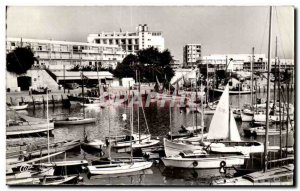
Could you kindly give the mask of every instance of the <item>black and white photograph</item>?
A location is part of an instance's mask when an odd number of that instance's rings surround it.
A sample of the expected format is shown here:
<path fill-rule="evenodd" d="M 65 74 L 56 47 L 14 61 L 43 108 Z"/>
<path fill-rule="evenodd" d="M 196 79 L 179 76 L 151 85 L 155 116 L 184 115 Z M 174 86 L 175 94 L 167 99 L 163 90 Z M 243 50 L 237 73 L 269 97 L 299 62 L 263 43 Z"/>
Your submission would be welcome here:
<path fill-rule="evenodd" d="M 50 186 L 54 185 L 105 186 L 169 186 L 242 187 L 246 186 L 291 187 L 296 185 L 295 167 L 296 139 L 295 128 L 296 92 L 296 7 L 292 5 L 197 6 L 103 5 L 88 6 L 61 5 L 53 6 L 15 5 L 5 5 L 5 50 L 6 67 L 2 80 L 5 84 L 6 108 L 3 120 L 6 124 L 4 135 L 6 174 L 5 184 L 9 187 L 16 186 Z"/>

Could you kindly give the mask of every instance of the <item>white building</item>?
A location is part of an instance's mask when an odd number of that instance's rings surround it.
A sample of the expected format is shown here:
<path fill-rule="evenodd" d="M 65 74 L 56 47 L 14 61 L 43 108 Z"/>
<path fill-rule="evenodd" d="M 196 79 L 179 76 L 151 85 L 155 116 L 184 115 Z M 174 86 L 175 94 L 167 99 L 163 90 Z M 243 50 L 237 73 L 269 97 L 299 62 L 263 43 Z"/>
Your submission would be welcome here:
<path fill-rule="evenodd" d="M 201 44 L 188 44 L 183 47 L 183 63 L 184 67 L 194 66 L 196 65 L 198 60 L 201 59 Z"/>
<path fill-rule="evenodd" d="M 199 60 L 199 63 L 205 64 L 207 63 L 216 66 L 216 68 L 218 64 L 219 69 L 224 69 L 226 66 L 226 62 L 228 65 L 228 69 L 235 71 L 239 70 L 250 71 L 251 67 L 251 64 L 252 54 L 214 54 L 207 56 L 203 56 L 201 60 Z M 253 70 L 256 71 L 266 71 L 267 69 L 267 61 L 268 59 L 265 54 L 254 54 L 253 61 Z M 294 60 L 292 59 L 283 59 L 279 58 L 277 62 L 277 68 L 280 61 L 280 66 L 281 70 L 288 69 L 293 69 L 294 67 Z M 274 58 L 272 59 L 271 60 L 271 68 L 275 68 L 275 58 Z"/>
<path fill-rule="evenodd" d="M 157 48 L 160 52 L 164 50 L 164 39 L 162 36 L 162 32 L 158 31 L 149 31 L 148 27 L 145 23 L 145 25 L 139 25 L 137 28 L 135 32 L 102 32 L 98 34 L 89 34 L 87 38 L 88 43 L 92 43 L 104 45 L 119 45 L 127 55 L 129 54 L 133 54 L 137 53 L 138 50 L 145 49 L 151 47 Z"/>
<path fill-rule="evenodd" d="M 110 67 L 115 68 L 118 62 L 122 62 L 125 55 L 121 48 L 117 45 L 99 44 L 79 42 L 62 41 L 48 40 L 32 39 L 16 38 L 7 38 L 6 45 L 6 52 L 8 53 L 17 47 L 30 47 L 34 53 L 35 57 L 38 59 L 37 66 L 44 66 L 52 70 L 63 70 L 63 66 L 65 66 L 65 69 L 69 69 L 76 65 L 88 65 L 96 67 L 97 64 L 102 66 L 104 68 L 108 68 Z"/>

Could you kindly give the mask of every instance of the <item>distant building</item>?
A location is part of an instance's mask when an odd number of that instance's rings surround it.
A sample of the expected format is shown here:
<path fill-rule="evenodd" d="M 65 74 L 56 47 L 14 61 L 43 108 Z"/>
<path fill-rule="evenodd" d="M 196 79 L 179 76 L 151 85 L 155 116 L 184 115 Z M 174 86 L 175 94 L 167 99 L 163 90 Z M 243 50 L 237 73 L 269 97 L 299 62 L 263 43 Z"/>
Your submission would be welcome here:
<path fill-rule="evenodd" d="M 207 56 L 203 56 L 201 60 L 199 60 L 199 63 L 206 65 L 207 64 L 211 67 L 220 69 L 224 69 L 227 67 L 228 70 L 237 71 L 250 71 L 251 69 L 251 59 L 254 59 L 253 60 L 253 71 L 263 72 L 267 70 L 267 57 L 263 54 L 254 54 L 254 57 L 252 58 L 252 54 L 214 54 Z M 293 69 L 294 67 L 294 60 L 292 59 L 279 59 L 281 70 L 288 69 Z M 271 59 L 271 69 L 275 67 L 275 59 Z M 277 63 L 277 68 L 278 66 L 278 61 Z"/>
<path fill-rule="evenodd" d="M 6 51 L 7 53 L 11 51 L 17 47 L 30 47 L 38 61 L 35 65 L 37 67 L 46 67 L 52 70 L 63 70 L 63 66 L 65 66 L 65 69 L 69 69 L 76 65 L 87 65 L 96 67 L 97 64 L 103 68 L 115 68 L 118 62 L 122 62 L 125 55 L 121 48 L 117 45 L 103 45 L 91 43 L 79 42 L 64 41 L 46 40 L 35 39 L 15 38 L 7 38 L 6 45 Z"/>
<path fill-rule="evenodd" d="M 181 68 L 182 66 L 182 65 L 179 60 L 173 58 L 173 59 L 170 64 L 173 69 Z"/>
<path fill-rule="evenodd" d="M 148 27 L 145 23 L 145 25 L 139 25 L 136 30 L 135 32 L 122 32 L 120 29 L 120 32 L 102 32 L 98 34 L 89 34 L 87 38 L 88 43 L 93 43 L 103 45 L 117 45 L 121 47 L 125 53 L 126 55 L 131 54 L 135 54 L 138 50 L 145 49 L 151 47 L 157 48 L 160 52 L 164 50 L 164 39 L 162 36 L 162 32 L 158 31 L 149 31 Z"/>
<path fill-rule="evenodd" d="M 197 62 L 200 58 L 201 60 L 201 44 L 188 44 L 183 47 L 183 66 L 186 67 L 191 67 L 197 65 Z"/>

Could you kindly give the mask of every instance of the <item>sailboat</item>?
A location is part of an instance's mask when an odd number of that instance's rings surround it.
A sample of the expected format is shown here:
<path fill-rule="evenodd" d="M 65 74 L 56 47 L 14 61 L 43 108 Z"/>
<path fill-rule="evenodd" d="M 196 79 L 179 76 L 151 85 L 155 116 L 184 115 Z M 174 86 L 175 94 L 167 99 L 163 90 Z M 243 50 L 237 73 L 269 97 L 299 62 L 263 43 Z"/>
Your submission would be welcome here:
<path fill-rule="evenodd" d="M 135 149 L 139 148 L 150 147 L 155 145 L 159 143 L 159 140 L 151 139 L 151 135 L 149 129 L 146 117 L 144 111 L 142 100 L 139 99 L 140 97 L 140 87 L 139 87 L 138 105 L 137 118 L 138 126 L 137 124 L 138 131 L 139 132 L 135 134 L 131 133 L 131 136 L 126 139 L 122 141 L 115 141 L 115 143 L 113 145 L 114 148 L 121 148 L 128 147 L 133 146 L 131 147 Z M 147 129 L 147 133 L 141 133 L 140 123 L 139 121 L 140 119 L 139 114 L 140 108 L 140 104 L 141 106 L 143 115 L 145 119 Z M 131 104 L 132 108 L 135 101 L 135 100 L 134 96 L 132 96 Z M 133 116 L 133 111 L 131 116 L 132 118 Z M 140 82 L 139 85 L 140 86 Z"/>
<path fill-rule="evenodd" d="M 146 161 L 137 161 L 133 160 L 133 146 L 132 148 L 133 142 L 134 141 L 130 140 L 131 144 L 131 154 L 130 161 L 128 162 L 116 162 L 118 163 L 112 162 L 109 155 L 109 164 L 92 165 L 87 167 L 89 174 L 94 175 L 104 175 L 119 174 L 133 172 L 143 170 L 151 167 L 152 166 L 152 162 Z M 133 134 L 133 117 L 132 119 L 133 113 L 133 100 L 132 102 L 131 117 L 130 122 L 131 130 L 131 134 Z M 109 149 L 111 148 L 110 146 Z M 109 154 L 110 156 L 110 151 Z"/>
<path fill-rule="evenodd" d="M 42 166 L 36 165 L 37 169 L 40 172 L 34 173 L 29 171 L 29 173 L 25 171 L 27 171 L 33 168 L 30 164 L 34 164 L 34 162 L 39 161 L 46 159 L 48 159 L 48 163 L 50 163 L 50 157 L 57 155 L 62 153 L 63 152 L 59 152 L 52 154 L 50 154 L 49 128 L 49 124 L 48 103 L 48 90 L 47 92 L 47 115 L 48 133 L 47 137 L 48 149 L 47 148 L 48 155 L 46 156 L 30 160 L 13 164 L 7 165 L 8 172 L 13 172 L 13 168 L 16 171 L 20 171 L 20 173 L 15 173 L 13 178 L 7 180 L 7 184 L 23 184 L 28 183 L 37 184 L 41 184 L 45 185 L 50 184 L 60 184 L 68 182 L 72 180 L 78 180 L 79 176 L 78 175 L 74 176 L 53 176 L 54 171 L 54 167 L 52 166 Z M 43 179 L 37 179 L 33 177 L 30 176 L 35 175 L 39 176 L 43 175 Z"/>
<path fill-rule="evenodd" d="M 255 172 L 239 177 L 226 179 L 223 178 L 215 181 L 211 184 L 220 185 L 254 185 L 252 186 L 261 185 L 294 185 L 294 165 L 292 164 L 287 165 L 279 167 L 268 169 L 268 164 L 272 162 L 279 162 L 287 159 L 279 159 L 272 161 L 268 161 L 269 141 L 269 119 L 268 121 L 269 116 L 269 112 L 267 112 L 265 117 L 266 117 L 265 123 L 266 123 L 265 135 L 264 154 L 264 170 Z M 268 51 L 268 67 L 267 90 L 267 99 L 266 110 L 270 109 L 269 108 L 270 92 L 270 82 L 271 52 L 272 26 L 272 5 L 270 8 L 269 34 Z"/>
<path fill-rule="evenodd" d="M 164 144 L 166 156 L 170 156 L 175 155 L 184 150 L 189 150 L 200 149 L 204 148 L 210 150 L 210 152 L 220 153 L 241 152 L 245 154 L 256 153 L 264 152 L 263 151 L 264 148 L 262 143 L 255 141 L 241 141 L 241 140 L 234 117 L 232 111 L 229 106 L 229 98 L 228 85 L 227 85 L 221 98 L 211 122 L 206 140 L 198 142 L 187 142 L 179 141 L 175 143 L 168 140 L 164 138 Z M 229 141 L 223 141 L 227 139 Z"/>

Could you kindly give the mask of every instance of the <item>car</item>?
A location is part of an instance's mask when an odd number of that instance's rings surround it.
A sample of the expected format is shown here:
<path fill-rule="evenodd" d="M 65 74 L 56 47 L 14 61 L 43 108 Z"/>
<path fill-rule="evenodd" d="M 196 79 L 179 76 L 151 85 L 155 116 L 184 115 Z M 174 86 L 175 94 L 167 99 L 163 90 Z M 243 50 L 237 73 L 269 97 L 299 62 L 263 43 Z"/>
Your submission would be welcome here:
<path fill-rule="evenodd" d="M 65 86 L 66 89 L 75 89 L 79 88 L 79 84 L 75 83 L 66 83 Z"/>

